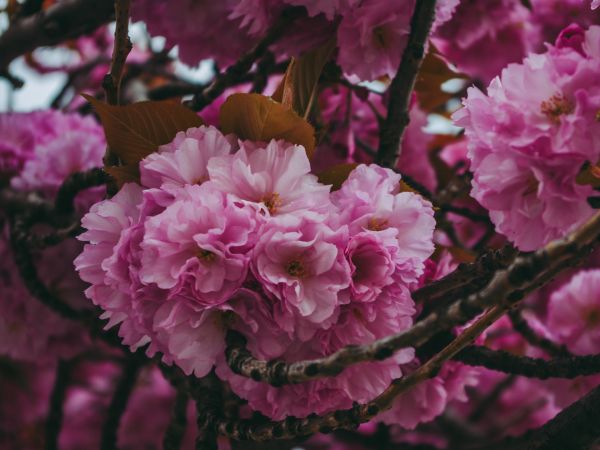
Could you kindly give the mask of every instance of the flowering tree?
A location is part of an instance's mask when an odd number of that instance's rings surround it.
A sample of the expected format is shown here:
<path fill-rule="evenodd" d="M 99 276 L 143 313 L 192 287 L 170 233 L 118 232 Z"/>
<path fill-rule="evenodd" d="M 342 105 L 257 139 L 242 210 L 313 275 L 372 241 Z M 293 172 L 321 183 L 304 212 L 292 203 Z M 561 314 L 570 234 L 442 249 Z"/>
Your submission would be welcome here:
<path fill-rule="evenodd" d="M 600 215 L 600 16 L 597 0 L 118 0 L 5 1 L 6 28 L 0 36 L 0 75 L 17 89 L 24 84 L 14 59 L 40 74 L 63 73 L 66 82 L 45 110 L 0 113 L 0 448 L 5 449 L 382 449 L 590 449 L 600 440 Z M 215 74 L 203 84 L 182 76 L 182 65 L 194 66 L 211 60 Z M 130 41 L 129 22 L 143 23 L 149 36 L 163 36 L 164 49 L 146 37 Z M 59 64 L 39 47 L 70 55 Z"/>

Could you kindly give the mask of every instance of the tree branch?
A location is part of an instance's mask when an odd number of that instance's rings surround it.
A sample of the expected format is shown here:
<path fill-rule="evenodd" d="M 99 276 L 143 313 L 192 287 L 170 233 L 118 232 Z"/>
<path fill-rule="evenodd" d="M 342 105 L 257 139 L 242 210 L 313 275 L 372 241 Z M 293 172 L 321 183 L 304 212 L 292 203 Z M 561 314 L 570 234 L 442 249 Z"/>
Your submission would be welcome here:
<path fill-rule="evenodd" d="M 594 375 L 600 373 L 600 355 L 592 355 L 561 357 L 551 359 L 535 358 L 517 355 L 504 351 L 498 351 L 480 346 L 471 346 L 460 352 L 455 359 L 468 365 L 485 367 L 489 369 L 511 374 L 540 379 L 557 378 L 571 379 L 581 376 Z"/>
<path fill-rule="evenodd" d="M 411 96 L 419 69 L 425 53 L 425 44 L 434 19 L 436 0 L 418 0 L 411 21 L 411 32 L 397 73 L 390 86 L 390 94 L 387 109 L 387 115 L 379 134 L 379 145 L 375 162 L 380 165 L 391 168 L 395 167 L 401 151 L 400 145 L 403 134 L 410 120 L 409 115 L 409 109 Z"/>
<path fill-rule="evenodd" d="M 112 105 L 118 105 L 120 97 L 120 86 L 126 59 L 132 48 L 132 44 L 128 35 L 130 8 L 131 0 L 115 0 L 114 4 L 116 25 L 114 38 L 115 37 L 113 50 L 110 69 L 109 73 L 104 77 L 103 86 L 105 90 L 108 103 Z"/>
<path fill-rule="evenodd" d="M 479 292 L 457 301 L 444 310 L 434 312 L 405 331 L 361 346 L 347 346 L 328 356 L 318 359 L 287 363 L 283 361 L 265 361 L 254 358 L 246 348 L 244 339 L 239 333 L 229 332 L 227 339 L 226 358 L 230 367 L 235 373 L 277 386 L 298 383 L 313 379 L 338 375 L 348 366 L 364 361 L 381 360 L 391 357 L 397 350 L 411 346 L 420 346 L 437 333 L 465 323 L 486 308 L 495 305 L 503 305 L 502 313 L 521 300 L 525 294 L 548 282 L 558 272 L 582 257 L 582 253 L 588 252 L 596 246 L 600 232 L 600 212 L 578 230 L 564 239 L 552 242 L 535 253 L 520 256 L 505 270 L 496 273 L 486 288 Z"/>
<path fill-rule="evenodd" d="M 227 68 L 224 73 L 218 75 L 214 81 L 205 89 L 195 95 L 186 105 L 195 111 L 200 111 L 225 91 L 225 89 L 233 85 L 238 84 L 239 80 L 244 78 L 251 69 L 255 61 L 264 56 L 271 44 L 278 40 L 289 27 L 292 22 L 306 13 L 305 9 L 301 7 L 291 7 L 284 10 L 280 18 L 269 30 L 266 36 L 249 52 L 244 55 L 235 63 Z"/>
<path fill-rule="evenodd" d="M 508 314 L 513 327 L 528 343 L 545 351 L 550 355 L 555 356 L 567 356 L 571 354 L 565 346 L 552 341 L 540 335 L 534 330 L 529 325 L 518 309 L 512 309 Z"/>
<path fill-rule="evenodd" d="M 116 450 L 117 446 L 118 430 L 121 418 L 126 409 L 129 398 L 133 390 L 140 369 L 142 364 L 140 358 L 135 355 L 131 355 L 128 359 L 123 369 L 123 372 L 113 395 L 111 402 L 107 411 L 107 416 L 102 428 L 100 450 Z"/>
<path fill-rule="evenodd" d="M 44 441 L 46 450 L 59 450 L 58 442 L 63 420 L 63 405 L 67 389 L 71 381 L 72 363 L 69 361 L 59 360 L 58 364 L 53 388 L 50 397 L 48 414 L 45 426 L 45 436 Z"/>
<path fill-rule="evenodd" d="M 34 15 L 23 18 L 13 23 L 0 37 L 0 72 L 6 72 L 10 63 L 16 58 L 39 47 L 56 45 L 62 42 L 91 32 L 106 23 L 110 22 L 113 16 L 113 4 L 111 0 L 63 0 Z"/>
<path fill-rule="evenodd" d="M 180 450 L 187 424 L 187 416 L 188 394 L 183 388 L 177 388 L 176 395 L 174 402 L 171 420 L 165 433 L 163 440 L 163 450 Z"/>

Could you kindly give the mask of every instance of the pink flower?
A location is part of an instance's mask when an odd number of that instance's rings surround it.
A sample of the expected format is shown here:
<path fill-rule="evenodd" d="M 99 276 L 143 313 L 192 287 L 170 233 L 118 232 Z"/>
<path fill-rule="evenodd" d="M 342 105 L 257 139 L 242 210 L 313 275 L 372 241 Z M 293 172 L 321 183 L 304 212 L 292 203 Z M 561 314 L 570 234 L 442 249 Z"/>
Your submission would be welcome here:
<path fill-rule="evenodd" d="M 37 115 L 34 113 L 27 114 L 19 113 L 2 113 L 0 116 L 0 132 L 3 137 L 0 143 L 0 176 L 5 177 L 10 177 L 16 174 L 20 173 L 26 161 L 32 157 L 36 142 L 46 135 L 37 132 L 34 119 Z"/>
<path fill-rule="evenodd" d="M 520 61 L 526 54 L 529 49 L 528 44 L 532 40 L 537 43 L 538 39 L 534 37 L 534 33 L 527 21 L 530 15 L 529 10 L 523 6 L 519 0 L 490 0 L 483 2 L 476 0 L 462 0 L 456 9 L 451 20 L 436 29 L 433 41 L 435 45 L 448 60 L 462 71 L 487 83 L 503 69 L 508 63 Z"/>
<path fill-rule="evenodd" d="M 344 15 L 338 30 L 338 40 L 339 50 L 337 61 L 345 73 L 356 76 L 363 80 L 373 80 L 386 75 L 393 78 L 397 70 L 410 32 L 410 23 L 413 9 L 415 4 L 414 0 L 410 0 L 399 2 L 391 2 L 384 0 L 366 0 Z"/>
<path fill-rule="evenodd" d="M 67 114 L 56 111 L 41 111 L 33 114 L 35 133 L 40 135 L 33 150 L 33 154 L 24 165 L 20 174 L 12 180 L 12 187 L 21 190 L 37 190 L 53 196 L 66 177 L 73 173 L 101 166 L 106 144 L 102 127 L 91 117 L 84 117 L 77 114 Z"/>
<path fill-rule="evenodd" d="M 431 204 L 415 194 L 407 192 L 398 193 L 400 176 L 387 169 L 372 165 L 368 166 L 360 165 L 350 175 L 339 190 L 332 194 L 332 202 L 338 208 L 341 222 L 347 223 L 352 234 L 365 230 L 378 231 L 392 229 L 397 241 L 398 249 L 396 261 L 405 263 L 404 276 L 407 282 L 414 281 L 423 273 L 424 262 L 433 252 L 432 236 L 435 225 Z"/>
<path fill-rule="evenodd" d="M 252 254 L 252 271 L 265 290 L 282 302 L 283 309 L 290 314 L 297 315 L 317 325 L 331 317 L 336 310 L 339 302 L 339 292 L 348 287 L 350 280 L 350 269 L 344 257 L 344 249 L 348 239 L 345 227 L 335 231 L 321 221 L 313 218 L 307 212 L 302 216 L 286 216 L 267 222 L 262 230 L 260 238 Z"/>
<path fill-rule="evenodd" d="M 188 375 L 193 374 L 198 377 L 203 377 L 211 371 L 217 359 L 223 355 L 225 350 L 225 325 L 220 311 L 206 309 L 192 302 L 180 299 L 165 302 L 159 307 L 154 316 L 152 342 L 153 350 L 163 352 L 163 360 L 168 364 L 175 363 Z"/>
<path fill-rule="evenodd" d="M 144 187 L 155 188 L 162 187 L 168 191 L 189 184 L 199 184 L 209 179 L 207 167 L 209 159 L 215 156 L 226 156 L 234 149 L 233 143 L 218 130 L 211 126 L 207 127 L 202 126 L 197 128 L 191 128 L 184 132 L 179 132 L 171 143 L 159 147 L 159 151 L 148 156 L 140 164 L 141 182 Z"/>
<path fill-rule="evenodd" d="M 164 36 L 169 46 L 179 45 L 179 56 L 183 62 L 195 67 L 201 60 L 215 58 L 220 65 L 227 65 L 233 62 L 253 45 L 254 41 L 241 31 L 240 20 L 231 20 L 229 16 L 232 9 L 240 2 L 236 0 L 213 1 L 209 0 L 180 0 L 168 2 L 161 0 L 140 0 L 132 6 L 132 16 L 134 20 L 143 20 L 152 36 Z"/>
<path fill-rule="evenodd" d="M 393 275 L 396 269 L 395 257 L 399 247 L 395 238 L 395 230 L 388 229 L 380 232 L 367 231 L 359 233 L 351 237 L 347 247 L 346 253 L 351 270 L 351 291 L 353 300 L 367 302 L 374 301 L 381 293 L 384 287 L 391 284 L 395 281 Z"/>
<path fill-rule="evenodd" d="M 596 74 L 600 72 L 600 57 L 595 55 L 597 27 L 592 27 L 586 34 L 586 41 L 582 48 L 585 54 L 569 47 L 561 48 L 551 47 L 546 54 L 529 56 L 522 64 L 509 66 L 500 77 L 490 84 L 487 96 L 473 88 L 469 90 L 464 109 L 455 113 L 456 123 L 465 127 L 469 145 L 469 156 L 474 174 L 473 197 L 490 211 L 490 216 L 499 231 L 504 234 L 522 250 L 533 250 L 553 239 L 563 236 L 571 229 L 589 218 L 593 213 L 586 200 L 592 193 L 591 187 L 576 185 L 575 178 L 586 160 L 595 165 L 600 155 L 600 124 L 595 118 L 600 106 L 600 89 L 596 88 Z"/>
<path fill-rule="evenodd" d="M 240 143 L 241 149 L 233 155 L 211 158 L 208 164 L 209 177 L 216 188 L 229 193 L 244 201 L 262 204 L 265 212 L 272 216 L 309 210 L 325 212 L 329 209 L 329 187 L 319 183 L 314 175 L 310 174 L 310 164 L 303 147 L 273 140 L 265 146 L 244 142 Z"/>
<path fill-rule="evenodd" d="M 140 206 L 143 200 L 141 187 L 134 184 L 126 184 L 113 198 L 95 204 L 82 219 L 82 226 L 87 230 L 77 238 L 87 243 L 83 251 L 74 261 L 75 267 L 82 279 L 92 285 L 84 292 L 96 305 L 101 306 L 104 312 L 101 318 L 108 319 L 107 329 L 121 323 L 119 334 L 126 344 L 136 348 L 146 344 L 150 339 L 148 335 L 149 331 L 137 317 L 131 299 L 137 286 L 133 283 L 131 266 L 135 263 L 136 256 L 141 238 L 139 226 L 140 216 Z"/>
<path fill-rule="evenodd" d="M 255 209 L 235 201 L 233 197 L 223 193 L 206 184 L 201 186 L 187 186 L 178 192 L 173 202 L 163 212 L 148 219 L 145 224 L 145 232 L 142 244 L 140 279 L 145 284 L 155 283 L 158 287 L 169 291 L 169 297 L 183 297 L 204 307 L 216 306 L 226 301 L 242 284 L 246 277 L 248 262 L 247 250 L 252 246 L 260 217 Z"/>
<path fill-rule="evenodd" d="M 600 7 L 600 0 L 592 0 L 591 7 L 591 9 L 598 9 L 596 8 Z"/>
<path fill-rule="evenodd" d="M 571 352 L 581 355 L 600 353 L 600 331 L 598 325 L 600 321 L 600 269 L 581 271 L 572 277 L 570 281 L 552 294 L 548 307 L 548 327 L 560 342 L 565 344 Z"/>

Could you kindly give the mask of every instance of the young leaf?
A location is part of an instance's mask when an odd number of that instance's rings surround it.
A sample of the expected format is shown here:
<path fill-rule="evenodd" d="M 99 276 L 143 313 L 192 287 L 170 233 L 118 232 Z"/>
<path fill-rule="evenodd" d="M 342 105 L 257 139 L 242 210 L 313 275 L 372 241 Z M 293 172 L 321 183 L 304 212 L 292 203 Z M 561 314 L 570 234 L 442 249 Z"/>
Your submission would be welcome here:
<path fill-rule="evenodd" d="M 247 94 L 240 93 L 229 96 L 221 108 L 219 118 L 223 134 L 233 133 L 242 139 L 267 142 L 273 139 L 282 139 L 288 142 L 304 146 L 310 159 L 315 147 L 315 132 L 311 125 L 291 110 L 268 97 L 258 94 Z"/>
<path fill-rule="evenodd" d="M 323 184 L 332 185 L 332 191 L 338 190 L 351 173 L 358 165 L 357 163 L 343 163 L 334 166 L 319 174 L 318 175 L 318 180 Z"/>
<path fill-rule="evenodd" d="M 157 150 L 159 146 L 170 142 L 178 132 L 202 125 L 203 121 L 197 114 L 180 104 L 172 101 L 147 101 L 124 106 L 113 106 L 87 95 L 83 95 L 92 105 L 98 114 L 103 125 L 108 146 L 125 164 L 136 164 L 145 157 Z"/>
<path fill-rule="evenodd" d="M 453 95 L 449 93 L 445 92 L 441 89 L 442 84 L 451 79 L 461 78 L 466 79 L 466 75 L 454 71 L 449 68 L 447 63 L 441 58 L 433 46 L 431 46 L 423 61 L 421 68 L 418 74 L 415 86 L 415 90 L 421 108 L 428 112 L 433 111 L 447 102 Z"/>
<path fill-rule="evenodd" d="M 335 40 L 331 39 L 325 44 L 315 49 L 306 52 L 298 58 L 292 58 L 285 75 L 272 98 L 286 106 L 291 108 L 303 118 L 307 117 L 315 97 L 319 79 L 325 65 L 331 57 L 336 46 Z"/>

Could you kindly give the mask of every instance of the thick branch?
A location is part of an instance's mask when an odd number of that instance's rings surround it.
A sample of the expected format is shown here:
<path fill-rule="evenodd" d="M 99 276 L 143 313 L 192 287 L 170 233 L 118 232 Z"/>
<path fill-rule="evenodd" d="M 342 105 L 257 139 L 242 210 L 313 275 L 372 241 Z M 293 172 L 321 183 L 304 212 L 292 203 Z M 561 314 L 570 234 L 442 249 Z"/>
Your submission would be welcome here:
<path fill-rule="evenodd" d="M 63 182 L 56 196 L 55 203 L 55 211 L 59 214 L 70 214 L 74 212 L 75 207 L 74 202 L 77 195 L 84 190 L 93 187 L 102 186 L 108 178 L 105 172 L 100 168 L 94 168 L 84 172 L 76 172 L 67 177 Z"/>
<path fill-rule="evenodd" d="M 58 440 L 62 425 L 63 417 L 63 405 L 67 389 L 71 381 L 72 362 L 60 360 L 57 367 L 55 379 L 49 402 L 49 409 L 45 427 L 45 450 L 59 450 Z"/>
<path fill-rule="evenodd" d="M 379 134 L 379 146 L 376 159 L 377 163 L 385 167 L 395 167 L 401 150 L 400 143 L 404 132 L 409 122 L 409 109 L 411 96 L 419 69 L 425 53 L 425 44 L 431 28 L 435 14 L 436 0 L 418 0 L 416 4 L 411 23 L 411 31 L 407 45 L 403 53 L 401 63 L 389 89 L 390 93 L 387 109 L 387 115 Z"/>
<path fill-rule="evenodd" d="M 171 420 L 165 433 L 163 440 L 163 450 L 180 450 L 187 424 L 187 416 L 188 394 L 182 387 L 177 389 L 173 408 Z"/>
<path fill-rule="evenodd" d="M 503 312 L 522 299 L 525 294 L 547 282 L 561 270 L 582 258 L 581 254 L 592 250 L 597 243 L 600 232 L 600 212 L 578 230 L 564 239 L 552 242 L 535 253 L 520 256 L 505 270 L 497 272 L 487 287 L 479 292 L 457 301 L 445 309 L 433 312 L 408 330 L 376 341 L 367 345 L 345 347 L 324 358 L 296 362 L 288 364 L 283 361 L 264 361 L 256 359 L 245 349 L 243 337 L 235 332 L 228 333 L 227 362 L 234 372 L 260 381 L 264 381 L 276 386 L 303 382 L 313 379 L 338 375 L 348 366 L 364 361 L 381 360 L 391 357 L 397 350 L 411 346 L 421 346 L 437 333 L 465 323 L 488 307 L 495 305 L 503 305 Z"/>
<path fill-rule="evenodd" d="M 113 2 L 109 0 L 64 0 L 54 4 L 46 10 L 14 22 L 9 29 L 0 36 L 0 72 L 5 72 L 10 64 L 14 59 L 39 47 L 56 45 L 68 39 L 75 38 L 93 31 L 102 25 L 111 21 L 113 14 Z"/>
<path fill-rule="evenodd" d="M 213 372 L 202 379 L 192 379 L 191 386 L 192 395 L 196 403 L 198 433 L 196 439 L 195 450 L 217 450 L 217 441 L 216 424 L 221 417 L 222 401 L 221 383 Z"/>
<path fill-rule="evenodd" d="M 518 439 L 524 444 L 516 448 L 526 450 L 585 450 L 590 448 L 600 436 L 599 418 L 600 414 L 600 387 L 597 387 L 584 397 L 565 409 L 553 419 L 540 428 Z"/>
<path fill-rule="evenodd" d="M 482 366 L 492 370 L 538 379 L 559 378 L 571 379 L 581 376 L 594 375 L 600 373 L 600 355 L 593 355 L 562 357 L 554 358 L 549 360 L 516 355 L 505 351 L 498 351 L 479 346 L 471 346 L 459 353 L 455 359 L 469 365 L 476 366 Z"/>

